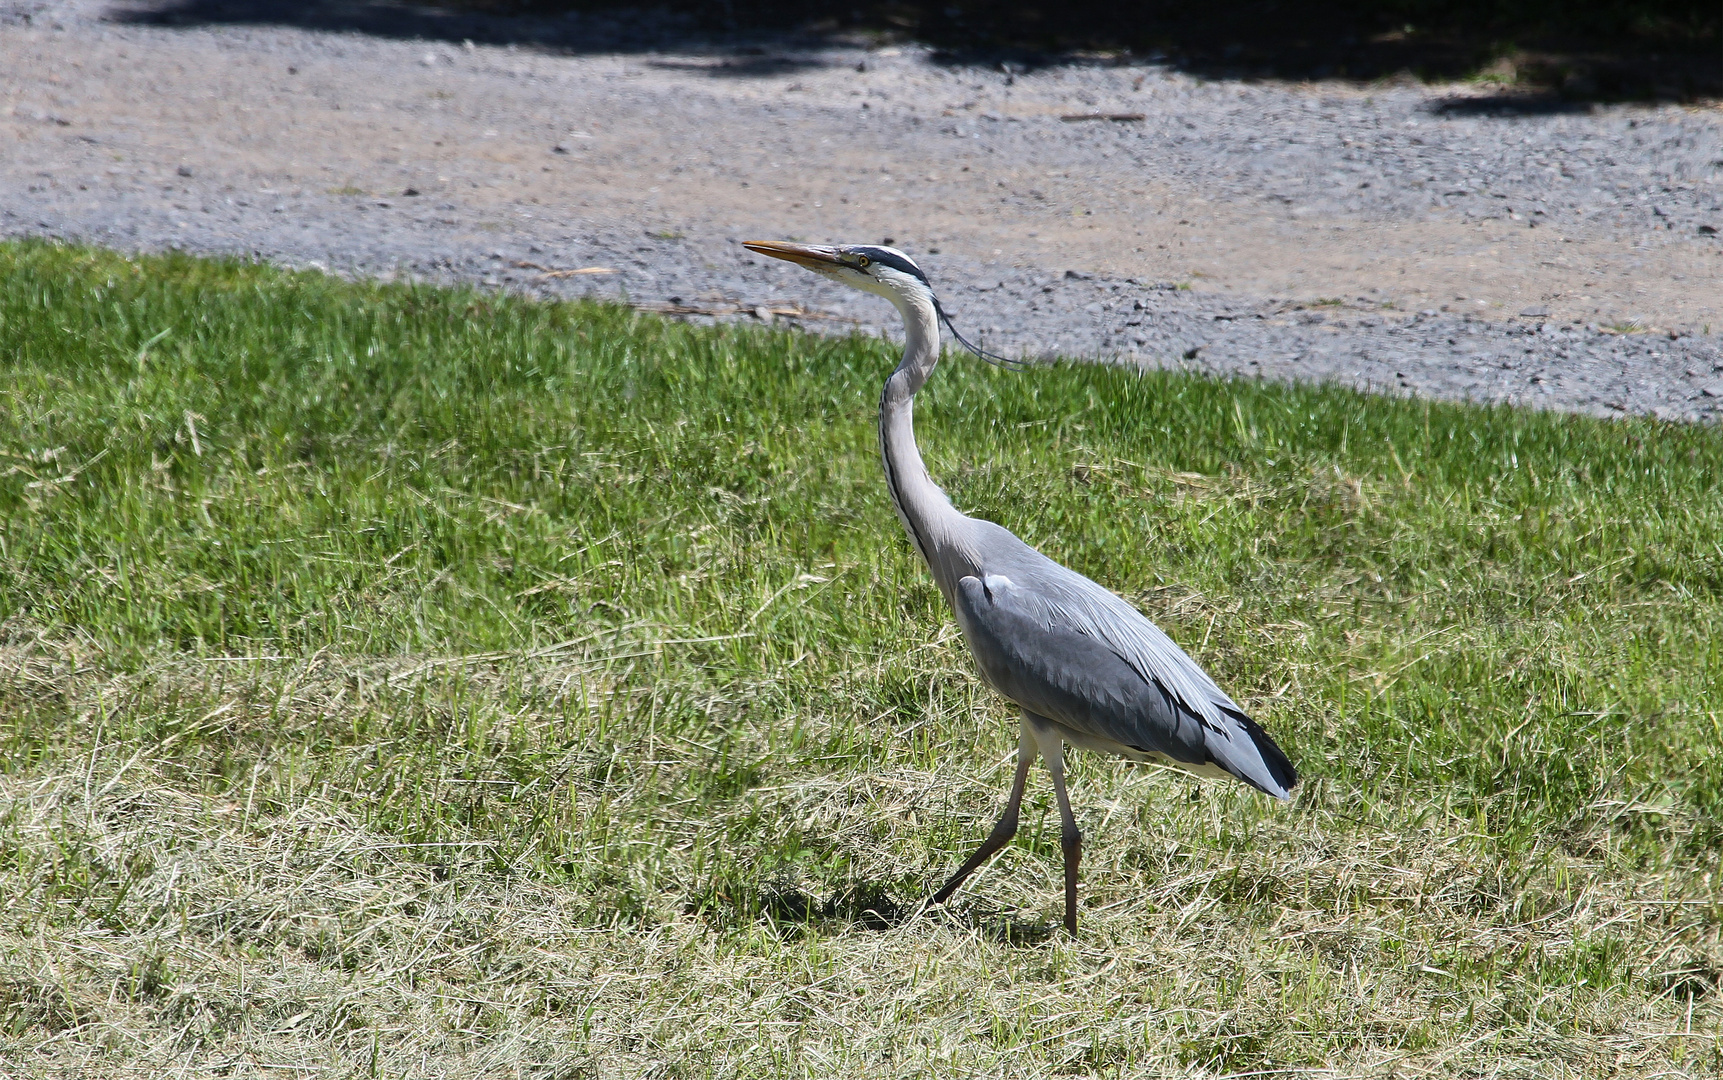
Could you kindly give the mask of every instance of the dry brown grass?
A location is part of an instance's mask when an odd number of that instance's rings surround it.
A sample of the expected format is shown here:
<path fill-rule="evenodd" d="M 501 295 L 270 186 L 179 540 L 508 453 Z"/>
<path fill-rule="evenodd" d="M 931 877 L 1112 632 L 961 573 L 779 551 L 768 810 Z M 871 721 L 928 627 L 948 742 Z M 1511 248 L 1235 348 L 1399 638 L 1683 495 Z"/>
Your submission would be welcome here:
<path fill-rule="evenodd" d="M 79 752 L 5 775 L 0 965 L 8 1070 L 16 1075 L 851 1076 L 1288 1073 L 1335 1075 L 1711 1075 L 1719 1068 L 1717 974 L 1723 967 L 1716 886 L 1665 871 L 1636 872 L 1612 860 L 1605 835 L 1593 860 L 1550 846 L 1523 854 L 1511 872 L 1479 850 L 1477 824 L 1420 804 L 1365 807 L 1317 779 L 1291 813 L 1165 772 L 1084 761 L 1077 778 L 1090 838 L 1084 935 L 1071 942 L 1038 919 L 1058 889 L 1051 837 L 1008 850 L 955 912 L 907 918 L 878 929 L 840 902 L 802 922 L 772 919 L 800 884 L 793 863 L 755 897 L 701 894 L 695 852 L 732 843 L 762 820 L 787 822 L 846 859 L 857 882 L 912 881 L 942 868 L 925 841 L 927 826 L 980 835 L 1009 761 L 1001 737 L 983 760 L 955 756 L 938 773 L 909 767 L 802 769 L 683 820 L 659 807 L 637 815 L 617 806 L 653 803 L 652 786 L 565 768 L 567 792 L 545 791 L 602 848 L 619 881 L 551 881 L 483 835 L 417 843 L 367 825 L 357 773 L 381 745 L 355 742 L 319 780 L 266 754 L 228 791 L 208 793 L 193 779 L 274 700 L 291 727 L 352 730 L 379 700 L 432 715 L 455 705 L 444 664 L 309 660 L 167 664 L 120 676 L 40 646 L 10 650 L 1 669 L 10 704 L 51 705 Z M 470 713 L 510 717 L 496 738 L 546 753 L 570 732 L 568 702 L 607 684 L 604 667 L 501 656 L 468 666 L 458 699 Z M 443 772 L 413 777 L 434 794 L 508 781 L 467 777 L 453 760 Z M 698 756 L 662 741 L 653 752 L 663 770 L 689 769 Z M 185 716 L 170 734 L 143 735 L 125 716 Z"/>

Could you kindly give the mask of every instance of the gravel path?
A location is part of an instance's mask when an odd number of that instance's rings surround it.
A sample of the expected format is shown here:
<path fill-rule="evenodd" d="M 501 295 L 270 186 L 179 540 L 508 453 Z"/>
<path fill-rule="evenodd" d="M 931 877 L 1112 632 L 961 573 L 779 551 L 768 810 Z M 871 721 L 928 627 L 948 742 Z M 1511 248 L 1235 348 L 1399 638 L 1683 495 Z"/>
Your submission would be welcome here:
<path fill-rule="evenodd" d="M 942 65 L 924 51 L 789 40 L 694 49 L 668 31 L 587 19 L 473 23 L 476 46 L 440 25 L 430 41 L 270 25 L 258 19 L 161 25 L 160 11 L 87 1 L 0 0 L 0 235 L 55 235 L 132 249 L 238 253 L 359 274 L 463 280 L 548 295 L 603 294 L 700 318 L 792 317 L 815 329 L 879 328 L 883 307 L 741 250 L 741 238 L 898 242 L 926 265 L 959 323 L 1003 351 L 1107 357 L 1435 396 L 1693 420 L 1723 416 L 1723 108 L 1678 106 L 1571 109 L 1483 97 L 1477 88 L 1204 82 L 1154 63 L 1056 67 L 1029 73 Z M 1092 114 L 1141 114 L 1133 120 L 1065 120 Z"/>

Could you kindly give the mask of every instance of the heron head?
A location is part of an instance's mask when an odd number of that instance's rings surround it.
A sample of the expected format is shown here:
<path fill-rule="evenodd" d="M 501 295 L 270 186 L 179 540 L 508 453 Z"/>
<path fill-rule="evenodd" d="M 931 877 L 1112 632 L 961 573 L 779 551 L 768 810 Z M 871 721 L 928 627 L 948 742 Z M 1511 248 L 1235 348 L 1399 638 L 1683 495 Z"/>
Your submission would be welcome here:
<path fill-rule="evenodd" d="M 933 291 L 925 273 L 903 252 L 892 247 L 863 245 L 812 245 L 784 242 L 744 242 L 744 246 L 754 252 L 794 263 L 846 285 L 884 297 L 895 304 L 908 321 L 916 309 L 924 310 L 926 319 L 941 321 L 963 347 L 990 363 L 1015 369 L 1025 366 L 1025 362 L 990 352 L 974 344 L 957 331 Z"/>
<path fill-rule="evenodd" d="M 892 247 L 864 245 L 812 245 L 783 242 L 744 242 L 745 247 L 754 252 L 794 263 L 838 282 L 894 300 L 917 298 L 927 303 L 933 303 L 933 293 L 925 273 L 903 252 Z"/>

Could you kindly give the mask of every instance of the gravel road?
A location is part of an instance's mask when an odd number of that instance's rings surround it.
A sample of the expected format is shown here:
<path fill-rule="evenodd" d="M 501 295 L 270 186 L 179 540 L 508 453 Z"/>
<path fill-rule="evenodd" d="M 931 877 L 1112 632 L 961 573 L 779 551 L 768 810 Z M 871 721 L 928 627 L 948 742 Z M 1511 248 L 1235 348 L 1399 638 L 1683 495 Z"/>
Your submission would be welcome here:
<path fill-rule="evenodd" d="M 0 0 L 0 235 L 65 237 L 129 249 L 235 253 L 355 274 L 461 280 L 545 295 L 599 294 L 700 318 L 789 318 L 815 330 L 882 329 L 884 306 L 738 248 L 744 238 L 895 242 L 922 260 L 960 325 L 1004 352 L 1112 358 L 1220 373 L 1335 382 L 1392 392 L 1683 420 L 1723 419 L 1723 110 L 1715 106 L 1577 106 L 1490 96 L 1483 87 L 1207 82 L 1155 62 L 1071 64 L 1030 71 L 945 65 L 926 51 L 820 40 L 696 42 L 675 28 L 596 19 L 343 21 L 313 5 L 193 3 L 139 7 L 85 0 Z"/>

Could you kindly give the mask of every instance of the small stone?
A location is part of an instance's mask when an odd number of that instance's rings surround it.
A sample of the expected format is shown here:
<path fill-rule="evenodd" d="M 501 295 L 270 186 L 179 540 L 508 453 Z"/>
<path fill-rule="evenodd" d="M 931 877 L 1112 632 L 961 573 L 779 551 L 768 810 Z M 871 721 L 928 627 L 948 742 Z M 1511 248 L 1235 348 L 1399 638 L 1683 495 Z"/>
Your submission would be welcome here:
<path fill-rule="evenodd" d="M 1719 231 L 1717 227 L 1707 224 L 1702 224 L 1697 227 L 1697 233 L 1708 235 L 1715 235 Z"/>
<path fill-rule="evenodd" d="M 407 187 L 401 193 L 403 197 L 418 197 L 421 193 L 417 188 L 411 187 Z"/>
<path fill-rule="evenodd" d="M 193 170 L 187 165 L 182 164 L 177 168 L 176 172 L 178 176 L 189 178 L 193 176 Z"/>
<path fill-rule="evenodd" d="M 1550 312 L 1548 308 L 1541 305 L 1537 305 L 1522 309 L 1519 313 L 1520 317 L 1537 318 L 1549 317 Z"/>
<path fill-rule="evenodd" d="M 1705 384 L 1700 387 L 1700 392 L 1703 396 L 1713 398 L 1723 398 L 1723 381 L 1716 381 Z"/>
<path fill-rule="evenodd" d="M 1073 269 L 1067 269 L 1064 274 L 1065 279 L 1084 280 L 1092 280 L 1093 274 L 1086 272 Z"/>

